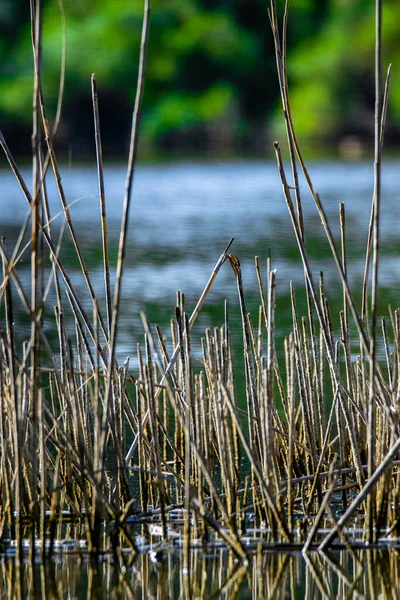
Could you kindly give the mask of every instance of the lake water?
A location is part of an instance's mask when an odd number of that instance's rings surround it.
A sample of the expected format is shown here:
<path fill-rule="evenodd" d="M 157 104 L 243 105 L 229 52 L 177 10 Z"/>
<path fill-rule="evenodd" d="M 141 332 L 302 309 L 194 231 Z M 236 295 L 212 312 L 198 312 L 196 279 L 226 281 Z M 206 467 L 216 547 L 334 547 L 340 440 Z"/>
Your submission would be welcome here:
<path fill-rule="evenodd" d="M 187 312 L 191 312 L 217 260 L 231 237 L 236 238 L 230 251 L 238 256 L 242 264 L 244 283 L 251 309 L 258 290 L 253 257 L 258 254 L 263 264 L 270 250 L 273 267 L 277 269 L 277 299 L 287 297 L 290 279 L 302 287 L 303 273 L 275 162 L 264 161 L 246 162 L 186 162 L 156 165 L 138 165 L 135 176 L 122 302 L 123 324 L 120 330 L 118 352 L 121 357 L 134 353 L 140 326 L 138 316 L 140 310 L 147 310 L 150 318 L 166 328 L 173 311 L 177 289 L 185 293 Z M 309 164 L 310 173 L 338 242 L 339 202 L 345 202 L 349 270 L 352 289 L 360 290 L 373 187 L 373 165 L 369 162 L 320 161 Z M 104 298 L 97 174 L 94 166 L 61 168 L 63 184 L 81 247 L 90 270 L 92 281 L 101 302 Z M 398 259 L 400 224 L 400 171 L 395 160 L 384 164 L 382 182 L 382 251 L 385 256 L 380 268 L 380 282 L 388 291 L 388 299 L 399 286 L 400 266 Z M 305 182 L 301 179 L 301 187 L 307 244 L 316 278 L 322 268 L 328 293 L 339 294 L 340 285 L 318 216 Z M 10 251 L 29 209 L 11 171 L 4 166 L 0 171 L 1 190 L 0 203 L 0 235 L 6 237 Z M 112 166 L 105 168 L 105 182 L 111 263 L 115 266 L 125 181 L 125 167 Z M 213 323 L 208 314 L 210 307 L 221 306 L 224 298 L 228 298 L 234 307 L 237 303 L 236 282 L 230 266 L 227 262 L 221 270 L 208 297 L 204 314 L 198 321 L 199 330 Z M 72 248 L 67 241 L 63 258 L 84 303 L 87 293 Z M 50 175 L 47 183 L 51 215 L 60 227 L 64 219 L 54 181 Z M 29 252 L 21 258 L 20 269 L 29 269 Z M 22 170 L 26 181 L 30 185 L 30 171 Z"/>

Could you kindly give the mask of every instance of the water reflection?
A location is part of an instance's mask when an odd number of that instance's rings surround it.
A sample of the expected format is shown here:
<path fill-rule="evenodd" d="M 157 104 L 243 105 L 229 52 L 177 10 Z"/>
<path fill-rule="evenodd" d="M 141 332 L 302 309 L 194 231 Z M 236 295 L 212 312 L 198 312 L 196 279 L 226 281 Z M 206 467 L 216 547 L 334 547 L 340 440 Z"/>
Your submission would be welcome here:
<path fill-rule="evenodd" d="M 248 566 L 238 564 L 232 556 L 225 552 L 214 554 L 198 550 L 191 553 L 190 573 L 186 574 L 183 568 L 183 555 L 178 552 L 166 552 L 164 556 L 141 555 L 130 565 L 128 556 L 120 556 L 120 564 L 116 565 L 109 561 L 94 564 L 76 555 L 34 566 L 27 563 L 18 568 L 13 561 L 3 560 L 0 564 L 0 597 L 5 600 L 62 600 L 66 599 L 83 600 L 150 598 L 173 600 L 195 598 L 207 600 L 214 598 L 250 600 L 270 598 L 276 600 L 287 598 L 302 600 L 352 598 L 398 598 L 400 591 L 400 562 L 398 552 L 393 550 L 366 550 L 354 552 L 333 552 L 328 555 L 313 553 L 308 555 L 256 553 Z"/>

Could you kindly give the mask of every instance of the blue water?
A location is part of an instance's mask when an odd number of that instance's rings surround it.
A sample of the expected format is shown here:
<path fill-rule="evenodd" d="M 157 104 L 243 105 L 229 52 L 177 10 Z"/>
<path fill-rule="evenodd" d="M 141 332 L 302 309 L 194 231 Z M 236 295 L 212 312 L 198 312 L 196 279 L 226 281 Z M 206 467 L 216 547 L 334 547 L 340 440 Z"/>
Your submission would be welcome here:
<path fill-rule="evenodd" d="M 188 313 L 193 308 L 217 260 L 230 238 L 236 238 L 231 251 L 241 259 L 245 289 L 250 292 L 258 289 L 254 266 L 254 256 L 258 255 L 264 265 L 270 249 L 273 267 L 277 269 L 277 297 L 287 294 L 290 280 L 302 286 L 303 274 L 276 164 L 268 161 L 232 162 L 186 162 L 156 165 L 138 165 L 135 176 L 129 227 L 129 239 L 124 277 L 122 310 L 126 318 L 120 337 L 121 352 L 131 352 L 130 327 L 140 311 L 150 304 L 174 307 L 177 289 L 185 293 Z M 344 201 L 346 210 L 347 245 L 350 279 L 354 288 L 359 288 L 363 270 L 365 249 L 373 190 L 373 165 L 369 162 L 320 161 L 311 163 L 309 169 L 315 188 L 319 194 L 339 246 L 339 203 Z M 101 245 L 99 199 L 96 166 L 61 167 L 62 181 L 80 243 L 89 266 L 94 287 L 102 303 L 104 285 L 100 251 Z M 381 265 L 380 282 L 395 288 L 400 282 L 400 265 L 397 257 L 400 229 L 400 172 L 396 160 L 384 164 L 382 182 L 382 216 L 381 220 L 382 248 L 387 255 Z M 305 181 L 300 181 L 306 234 L 316 279 L 324 269 L 326 288 L 334 290 L 340 286 L 334 265 L 329 253 L 320 221 Z M 23 222 L 29 212 L 28 206 L 11 170 L 2 162 L 0 172 L 1 189 L 0 204 L 0 235 L 6 237 L 10 251 Z M 126 170 L 124 166 L 111 166 L 105 168 L 105 181 L 108 226 L 111 249 L 117 247 L 123 202 Z M 219 302 L 226 297 L 236 302 L 236 282 L 229 264 L 224 264 L 206 302 Z M 54 226 L 60 228 L 64 219 L 54 179 L 50 173 L 46 183 Z M 80 272 L 73 266 L 68 270 L 84 302 L 87 294 Z M 27 254 L 22 259 L 20 269 L 29 268 L 29 258 Z M 30 186 L 30 170 L 22 170 L 25 181 Z"/>

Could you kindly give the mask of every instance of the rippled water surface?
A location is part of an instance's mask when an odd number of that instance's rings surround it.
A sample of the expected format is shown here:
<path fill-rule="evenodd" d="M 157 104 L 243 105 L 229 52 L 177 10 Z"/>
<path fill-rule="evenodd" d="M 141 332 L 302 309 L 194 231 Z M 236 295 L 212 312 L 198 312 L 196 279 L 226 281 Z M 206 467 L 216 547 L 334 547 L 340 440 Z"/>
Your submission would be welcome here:
<path fill-rule="evenodd" d="M 259 162 L 185 163 L 137 166 L 130 216 L 129 240 L 124 280 L 122 307 L 125 322 L 120 335 L 119 351 L 123 354 L 132 353 L 132 336 L 136 329 L 139 311 L 144 309 L 162 325 L 166 325 L 174 307 L 176 289 L 185 292 L 188 313 L 193 308 L 217 260 L 230 238 L 236 238 L 231 250 L 242 262 L 245 289 L 250 296 L 250 308 L 257 285 L 253 257 L 258 254 L 263 264 L 270 250 L 273 267 L 277 269 L 277 299 L 287 296 L 291 279 L 301 287 L 303 273 L 275 162 Z M 333 231 L 339 244 L 339 202 L 345 203 L 348 263 L 353 289 L 360 289 L 373 188 L 373 164 L 320 161 L 309 166 L 315 189 L 319 194 Z M 94 166 L 62 168 L 62 180 L 76 230 L 96 291 L 100 298 L 104 297 L 97 173 Z M 400 267 L 398 259 L 400 226 L 400 171 L 396 160 L 384 165 L 381 222 L 383 259 L 380 270 L 380 283 L 392 290 L 399 287 Z M 334 295 L 340 286 L 320 221 L 305 181 L 301 178 L 300 189 L 302 197 L 307 245 L 316 278 L 324 271 L 326 289 Z M 0 235 L 5 236 L 11 249 L 28 211 L 28 206 L 11 171 L 4 167 L 0 172 L 1 189 L 0 204 Z M 115 266 L 125 181 L 125 167 L 112 166 L 105 169 L 105 180 L 111 264 Z M 235 304 L 237 298 L 235 279 L 229 265 L 225 263 L 207 299 L 207 306 L 219 305 L 226 296 Z M 86 291 L 72 245 L 67 241 L 63 247 L 62 256 L 74 283 L 85 302 Z M 64 220 L 54 180 L 49 176 L 47 186 L 51 213 L 55 225 L 61 227 Z M 29 268 L 29 257 L 25 255 L 20 266 Z M 30 184 L 30 172 L 23 171 L 26 182 Z M 205 317 L 198 322 L 203 326 L 209 324 Z"/>

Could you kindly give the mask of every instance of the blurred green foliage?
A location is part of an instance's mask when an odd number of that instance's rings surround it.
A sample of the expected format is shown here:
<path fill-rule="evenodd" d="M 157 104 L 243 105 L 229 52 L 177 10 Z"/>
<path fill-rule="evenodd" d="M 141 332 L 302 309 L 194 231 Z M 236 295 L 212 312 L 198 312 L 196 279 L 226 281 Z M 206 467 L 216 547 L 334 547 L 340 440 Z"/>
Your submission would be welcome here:
<path fill-rule="evenodd" d="M 331 140 L 336 143 L 348 136 L 354 136 L 366 145 L 373 140 L 375 91 L 374 75 L 375 33 L 375 2 L 359 0 L 330 0 L 321 28 L 316 35 L 305 37 L 290 54 L 288 67 L 291 92 L 291 105 L 298 135 L 327 143 Z M 390 86 L 387 129 L 387 137 L 392 143 L 398 138 L 400 123 L 400 79 L 397 74 L 400 61 L 399 28 L 400 16 L 400 3 L 396 0 L 384 0 L 383 5 L 383 68 L 385 77 L 390 62 L 394 65 Z M 282 129 L 281 116 L 275 115 L 273 125 L 277 131 Z"/>
<path fill-rule="evenodd" d="M 260 148 L 269 135 L 279 133 L 282 127 L 267 0 L 153 0 L 142 128 L 142 138 L 149 148 L 185 145 L 185 141 L 199 137 L 201 143 L 222 140 L 221 149 Z M 368 136 L 373 127 L 374 0 L 291 0 L 290 5 L 288 47 L 291 100 L 299 135 L 324 142 L 338 142 L 345 135 Z M 94 71 L 97 78 L 103 135 L 111 152 L 124 153 L 129 134 L 130 118 L 135 92 L 143 7 L 143 0 L 70 0 L 64 2 L 67 38 L 67 64 L 62 127 L 59 136 L 63 140 L 73 139 L 82 151 L 92 137 L 90 78 Z M 32 98 L 32 59 L 29 4 L 26 0 L 0 0 L 0 128 L 13 134 L 30 127 Z M 43 0 L 43 89 L 50 116 L 55 114 L 59 86 L 62 39 L 59 0 Z M 397 0 L 386 0 L 384 8 L 384 58 L 395 63 L 400 51 L 397 41 L 400 6 Z M 394 132 L 400 125 L 400 83 L 393 77 L 390 106 L 390 122 Z"/>

